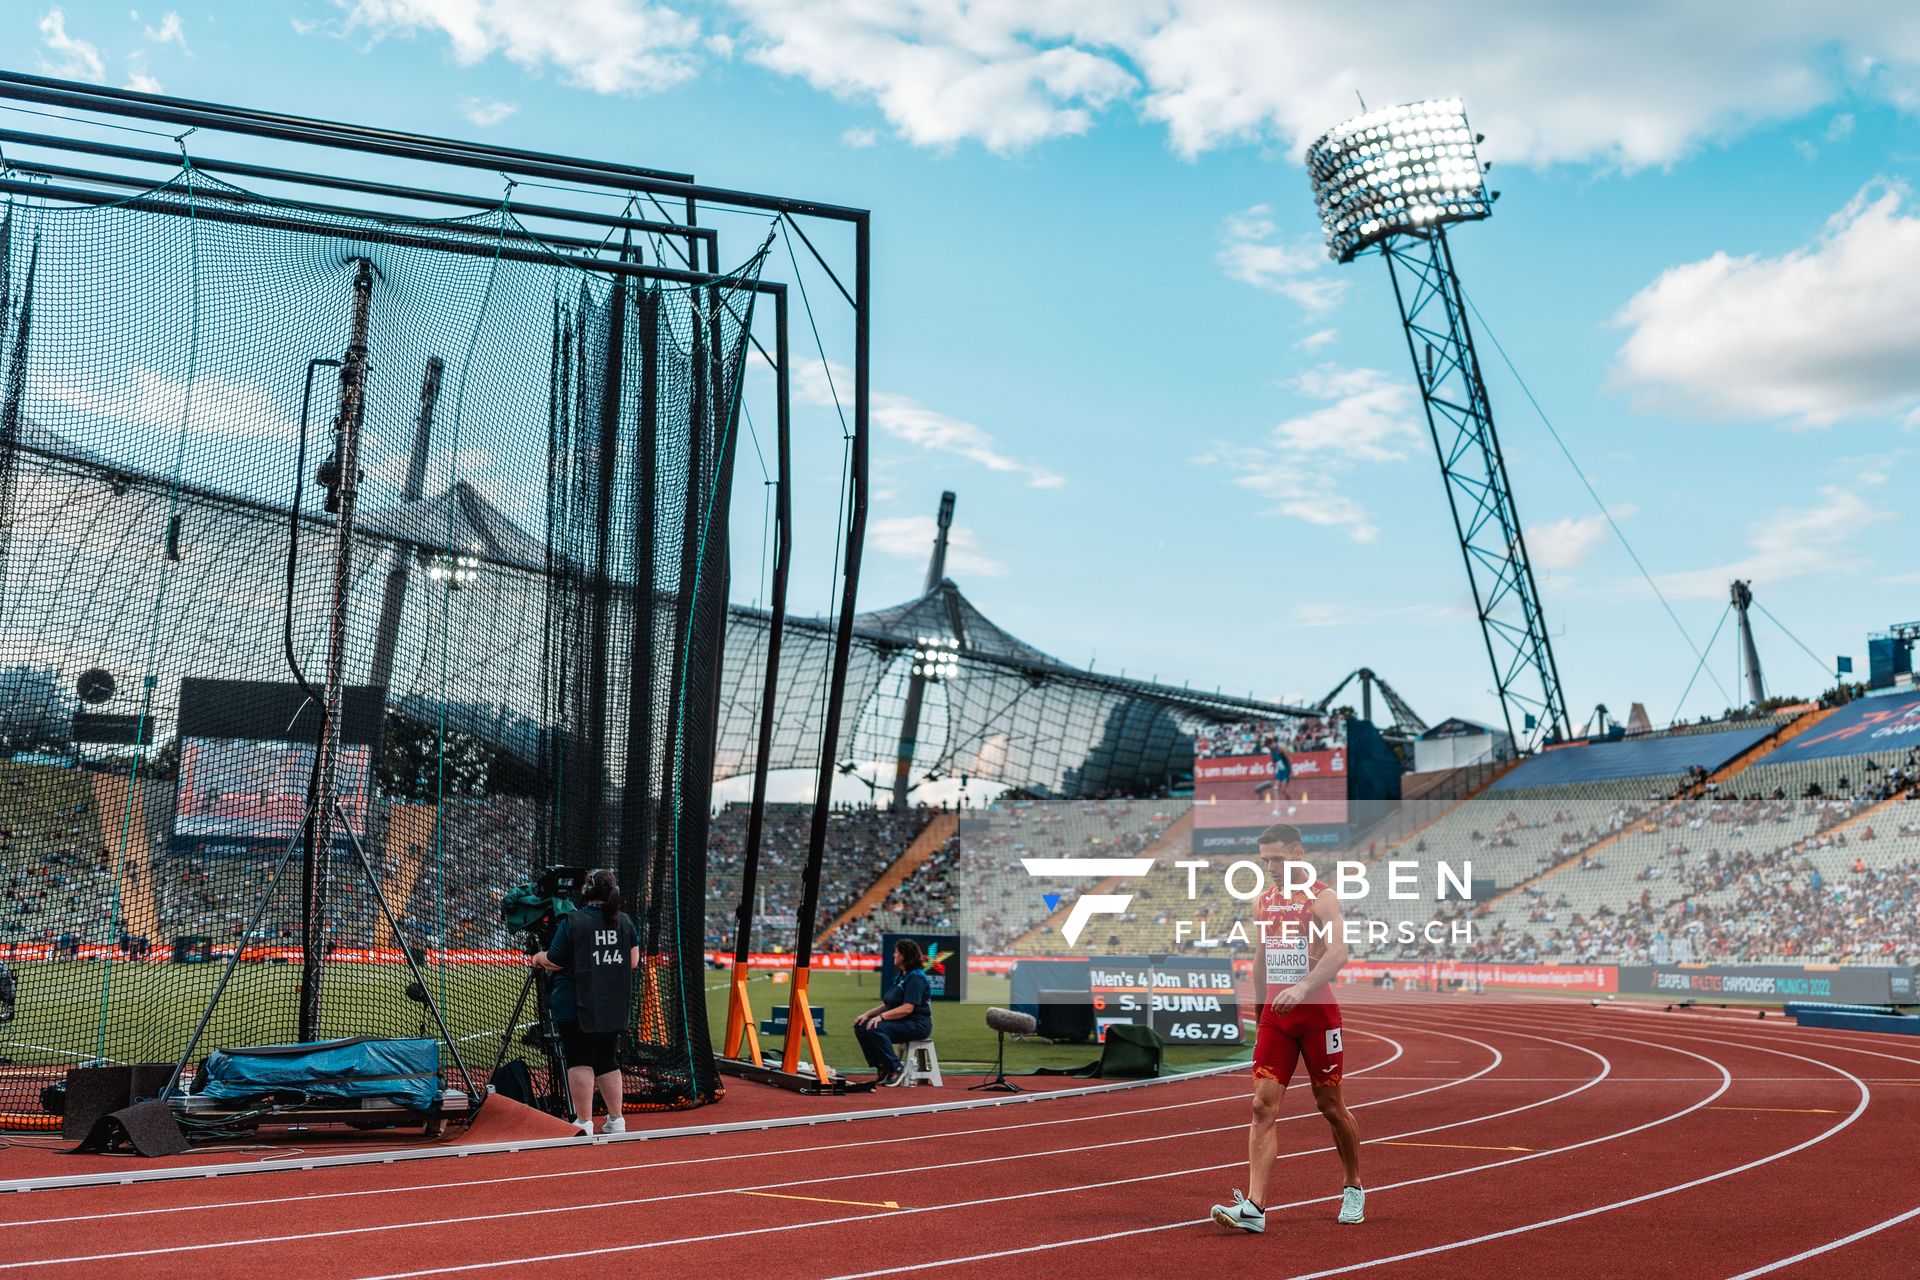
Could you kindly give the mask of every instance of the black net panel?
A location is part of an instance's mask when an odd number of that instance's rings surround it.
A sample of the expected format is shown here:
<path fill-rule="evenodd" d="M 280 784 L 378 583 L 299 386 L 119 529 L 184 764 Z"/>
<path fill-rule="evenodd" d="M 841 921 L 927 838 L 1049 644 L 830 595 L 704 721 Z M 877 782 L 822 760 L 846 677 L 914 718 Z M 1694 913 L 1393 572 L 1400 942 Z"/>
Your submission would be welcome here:
<path fill-rule="evenodd" d="M 532 936 L 501 923 L 502 897 L 552 863 L 615 867 L 645 952 L 632 1036 L 622 1045 L 631 1105 L 692 1105 L 715 1098 L 701 971 L 705 837 L 726 619 L 726 528 L 741 366 L 759 259 L 722 285 L 678 287 L 581 269 L 545 251 L 508 208 L 450 223 L 355 220 L 271 204 L 186 169 L 166 186 L 118 206 L 77 210 L 14 202 L 0 213 L 0 951 L 18 990 L 13 1020 L 0 1023 L 0 1110 L 11 1124 L 46 1124 L 41 1086 L 81 1062 L 172 1061 L 210 1008 L 201 1048 L 359 1035 L 439 1037 L 448 1085 L 481 1084 L 501 1055 L 552 1072 L 536 996 L 519 1003 Z M 362 379 L 353 537 L 323 480 L 355 379 Z M 338 808 L 310 804 L 330 767 Z M 344 692 L 325 716 L 329 673 Z"/>

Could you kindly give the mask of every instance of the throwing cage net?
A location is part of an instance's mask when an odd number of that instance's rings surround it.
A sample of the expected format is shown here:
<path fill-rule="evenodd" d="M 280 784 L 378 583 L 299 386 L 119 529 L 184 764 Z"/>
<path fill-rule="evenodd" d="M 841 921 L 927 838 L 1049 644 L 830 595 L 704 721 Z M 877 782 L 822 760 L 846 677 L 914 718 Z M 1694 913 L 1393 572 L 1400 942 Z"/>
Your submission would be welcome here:
<path fill-rule="evenodd" d="M 521 998 L 538 930 L 504 923 L 501 901 L 552 864 L 615 868 L 643 950 L 631 1035 L 621 1042 L 629 1107 L 697 1105 L 719 1096 L 705 1021 L 702 951 L 706 840 L 728 588 L 726 527 L 742 361 L 761 255 L 718 283 L 665 286 L 636 270 L 589 271 L 546 252 L 507 206 L 466 220 L 422 222 L 350 217 L 275 204 L 187 167 L 164 186 L 117 205 L 77 210 L 15 200 L 0 211 L 0 952 L 16 987 L 11 1019 L 0 1022 L 0 1124 L 52 1127 L 41 1091 L 72 1065 L 177 1060 L 204 1019 L 195 1058 L 216 1047 L 362 1036 L 436 1038 L 447 1087 L 482 1085 L 497 1062 L 525 1060 L 543 1090 L 556 1067 L 538 993 Z"/>

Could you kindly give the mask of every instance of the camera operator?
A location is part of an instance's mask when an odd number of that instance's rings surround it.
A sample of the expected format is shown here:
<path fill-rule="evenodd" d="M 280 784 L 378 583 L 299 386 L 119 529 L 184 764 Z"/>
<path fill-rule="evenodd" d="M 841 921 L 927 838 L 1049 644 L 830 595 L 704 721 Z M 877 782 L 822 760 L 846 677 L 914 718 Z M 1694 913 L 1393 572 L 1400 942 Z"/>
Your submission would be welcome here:
<path fill-rule="evenodd" d="M 548 948 L 533 955 L 532 964 L 553 975 L 549 1005 L 568 1065 L 567 1082 L 575 1122 L 584 1136 L 592 1133 L 593 1097 L 596 1086 L 608 1116 L 601 1133 L 625 1132 L 622 1108 L 622 1079 L 616 1056 L 617 1037 L 628 1028 L 633 1001 L 633 975 L 640 961 L 636 929 L 631 919 L 620 911 L 621 895 L 613 870 L 593 870 L 584 886 L 581 906 L 562 920 Z"/>

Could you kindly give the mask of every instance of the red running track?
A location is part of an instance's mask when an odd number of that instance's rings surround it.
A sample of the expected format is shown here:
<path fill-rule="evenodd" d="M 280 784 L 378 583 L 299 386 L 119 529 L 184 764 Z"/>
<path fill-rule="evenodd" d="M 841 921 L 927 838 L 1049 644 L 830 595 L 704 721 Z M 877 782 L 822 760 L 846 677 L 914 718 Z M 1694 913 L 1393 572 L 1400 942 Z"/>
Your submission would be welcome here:
<path fill-rule="evenodd" d="M 1405 999 L 1348 1008 L 1349 1099 L 1363 1132 L 1369 1220 L 1352 1228 L 1333 1222 L 1342 1175 L 1305 1090 L 1288 1094 L 1265 1236 L 1229 1234 L 1206 1220 L 1207 1207 L 1243 1182 L 1247 1076 L 1234 1074 L 987 1109 L 788 1129 L 199 1181 L 41 1192 L 0 1199 L 0 1275 L 397 1277 L 486 1274 L 756 1277 L 1225 1275 L 1247 1266 L 1266 1277 L 1668 1277 L 1696 1279 L 1920 1276 L 1920 1043 L 1909 1038 L 1807 1030 L 1780 1023 L 1559 1002 Z"/>

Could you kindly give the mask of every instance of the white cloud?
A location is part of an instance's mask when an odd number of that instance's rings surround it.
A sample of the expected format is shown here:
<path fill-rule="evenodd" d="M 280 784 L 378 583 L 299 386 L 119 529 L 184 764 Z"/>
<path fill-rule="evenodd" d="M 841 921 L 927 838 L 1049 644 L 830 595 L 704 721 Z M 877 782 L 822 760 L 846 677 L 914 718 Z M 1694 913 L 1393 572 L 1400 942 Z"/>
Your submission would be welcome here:
<path fill-rule="evenodd" d="M 1268 513 L 1346 531 L 1354 541 L 1367 543 L 1379 535 L 1364 505 L 1341 489 L 1341 478 L 1358 464 L 1400 461 L 1407 456 L 1406 445 L 1420 434 L 1409 412 L 1414 397 L 1410 387 L 1377 370 L 1326 365 L 1298 376 L 1291 385 L 1305 396 L 1327 402 L 1321 407 L 1275 424 L 1261 445 L 1245 446 L 1219 442 L 1195 461 L 1236 473 L 1233 483 L 1269 499 Z"/>
<path fill-rule="evenodd" d="M 1309 352 L 1321 350 L 1336 340 L 1338 330 L 1331 328 L 1324 328 L 1312 332 L 1299 339 L 1293 344 L 1296 349 Z"/>
<path fill-rule="evenodd" d="M 1487 157 L 1522 163 L 1597 162 L 1631 168 L 1669 163 L 1702 145 L 1813 111 L 1851 93 L 1910 112 L 1920 110 L 1920 8 L 1877 0 L 1831 0 L 1821 5 L 1737 5 L 1728 0 L 1626 0 L 1606 6 L 1516 6 L 1509 0 L 1461 0 L 1453 5 L 1377 0 L 1364 9 L 1289 0 L 708 0 L 705 24 L 653 0 L 334 0 L 348 14 L 344 26 L 376 35 L 438 32 L 467 65 L 499 52 L 530 70 L 556 68 L 576 84 L 601 92 L 653 91 L 687 80 L 707 58 L 745 57 L 847 100 L 874 104 L 897 134 L 918 145 L 944 147 L 971 140 L 1003 152 L 1089 131 L 1102 117 L 1126 112 L 1159 123 L 1182 156 L 1247 142 L 1297 156 L 1308 140 L 1356 112 L 1356 89 L 1374 104 L 1458 94 L 1488 137 Z"/>
<path fill-rule="evenodd" d="M 1092 0 L 1025 6 L 999 0 L 967 5 L 957 0 L 920 0 L 900 4 L 860 0 L 733 0 L 750 34 L 745 42 L 749 59 L 842 98 L 875 102 L 899 134 L 919 146 L 943 146 L 974 139 L 997 151 L 1014 151 L 1047 139 L 1087 132 L 1100 110 L 1139 87 L 1133 75 L 1114 60 L 1075 43 L 1081 28 L 1105 27 L 1101 6 Z"/>
<path fill-rule="evenodd" d="M 515 103 L 469 96 L 463 100 L 460 108 L 463 116 L 477 127 L 486 128 L 502 123 L 518 112 L 519 108 Z"/>
<path fill-rule="evenodd" d="M 1065 478 L 1037 464 L 1019 461 L 1000 451 L 992 434 L 977 425 L 937 412 L 904 395 L 875 391 L 870 394 L 871 423 L 888 434 L 930 451 L 951 453 L 993 471 L 1024 476 L 1030 488 L 1053 489 L 1064 487 Z M 802 401 L 827 408 L 835 404 L 834 388 L 839 388 L 839 404 L 847 406 L 851 379 L 846 369 L 832 365 L 830 384 L 828 367 L 814 361 L 796 366 L 794 392 Z"/>
<path fill-rule="evenodd" d="M 96 45 L 69 35 L 66 29 L 64 12 L 59 8 L 52 8 L 38 22 L 42 46 L 38 59 L 39 70 L 48 75 L 97 83 L 105 79 L 105 65 Z"/>
<path fill-rule="evenodd" d="M 1529 560 L 1538 571 L 1568 571 L 1582 563 L 1605 538 L 1609 530 L 1605 515 L 1596 515 L 1580 518 L 1570 517 L 1526 529 L 1525 537 Z M 1632 504 L 1623 504 L 1614 508 L 1615 518 L 1623 519 L 1637 513 L 1637 507 Z"/>
<path fill-rule="evenodd" d="M 140 70 L 131 70 L 125 87 L 138 92 L 157 94 L 163 92 L 163 86 L 161 82 L 152 76 Z"/>
<path fill-rule="evenodd" d="M 158 45 L 177 44 L 183 53 L 189 52 L 185 38 L 182 21 L 178 12 L 167 12 L 158 27 L 146 27 L 143 32 L 147 40 Z"/>
<path fill-rule="evenodd" d="M 450 42 L 456 61 L 470 66 L 498 54 L 533 72 L 556 67 L 575 85 L 602 93 L 660 91 L 695 75 L 700 25 L 671 8 L 643 0 L 594 0 L 558 5 L 539 0 L 338 0 L 349 10 L 344 29 L 365 31 L 377 38 L 426 31 L 438 32 Z"/>
<path fill-rule="evenodd" d="M 1632 329 L 1620 351 L 1615 380 L 1638 391 L 1650 403 L 1718 417 L 1787 420 L 1801 426 L 1826 426 L 1849 416 L 1898 414 L 1920 402 L 1920 217 L 1908 212 L 1908 191 L 1898 184 L 1875 184 L 1865 189 L 1833 216 L 1815 242 L 1776 257 L 1717 255 L 1667 270 L 1626 304 L 1617 319 Z"/>
<path fill-rule="evenodd" d="M 1318 313 L 1331 309 L 1344 294 L 1346 283 L 1331 276 L 1328 259 L 1316 239 L 1288 243 L 1282 236 L 1269 205 L 1260 204 L 1223 219 L 1217 261 L 1229 277 L 1286 296 L 1310 312 Z"/>
<path fill-rule="evenodd" d="M 924 564 L 929 560 L 937 533 L 937 523 L 933 516 L 904 516 L 876 520 L 867 525 L 866 545 L 882 553 Z M 973 531 L 965 526 L 955 525 L 950 529 L 946 567 L 949 577 L 1005 576 L 1009 570 L 1005 564 L 983 552 Z"/>
<path fill-rule="evenodd" d="M 877 130 L 869 127 L 857 127 L 845 130 L 841 136 L 842 145 L 855 149 L 866 149 L 877 145 L 880 136 Z"/>
<path fill-rule="evenodd" d="M 1724 597 L 1732 579 L 1752 580 L 1758 594 L 1790 579 L 1812 576 L 1828 577 L 1858 571 L 1862 559 L 1852 551 L 1851 544 L 1870 525 L 1893 518 L 1890 512 L 1874 508 L 1855 493 L 1838 486 L 1822 486 L 1818 505 L 1798 508 L 1782 508 L 1748 528 L 1749 554 L 1739 560 L 1709 568 L 1656 576 L 1662 591 L 1671 596 L 1706 599 Z"/>
<path fill-rule="evenodd" d="M 190 407 L 187 382 L 144 368 L 136 368 L 125 386 L 90 382 L 36 381 L 34 392 L 71 408 L 114 421 L 138 424 L 158 430 L 171 431 L 179 426 L 184 411 L 188 411 L 188 431 L 226 437 L 289 440 L 297 438 L 299 422 L 264 387 L 203 373 L 193 381 Z"/>
<path fill-rule="evenodd" d="M 1448 6 L 1389 0 L 1354 9 L 1290 0 L 729 0 L 744 22 L 750 57 L 841 96 L 874 102 L 901 136 L 925 146 L 975 139 L 1001 151 L 1087 130 L 1100 112 L 1124 105 L 1165 126 L 1173 148 L 1186 156 L 1245 141 L 1294 153 L 1332 124 L 1356 113 L 1355 90 L 1376 104 L 1445 95 L 1462 96 L 1489 139 L 1488 156 L 1520 162 L 1596 161 L 1630 167 L 1668 163 L 1700 145 L 1764 123 L 1794 118 L 1855 90 L 1911 111 L 1920 105 L 1920 10 L 1865 0 L 1766 6 L 1633 0 L 1606 6 L 1515 6 L 1507 0 L 1465 0 Z"/>

